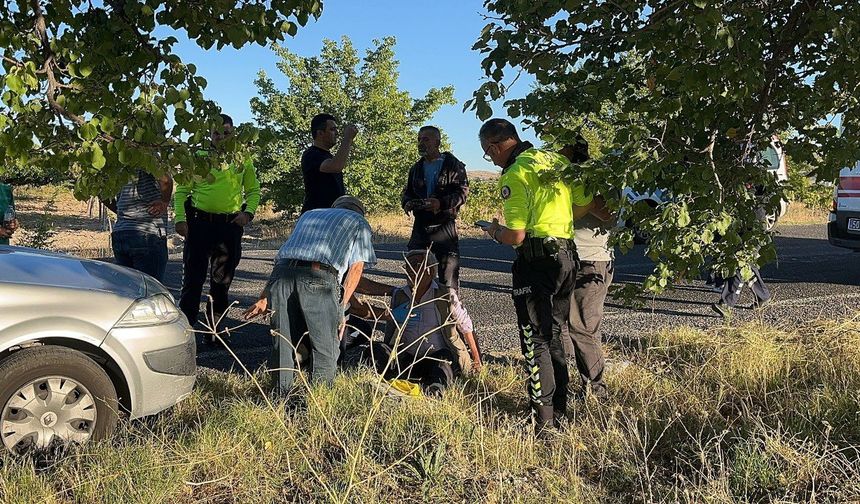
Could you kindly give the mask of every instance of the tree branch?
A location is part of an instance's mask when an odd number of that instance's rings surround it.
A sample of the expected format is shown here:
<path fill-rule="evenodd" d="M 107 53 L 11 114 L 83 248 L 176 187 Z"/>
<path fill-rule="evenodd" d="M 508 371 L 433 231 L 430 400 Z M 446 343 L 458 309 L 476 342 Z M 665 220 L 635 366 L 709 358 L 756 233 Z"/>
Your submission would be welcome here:
<path fill-rule="evenodd" d="M 685 3 L 685 0 L 675 0 L 656 10 L 649 16 L 648 21 L 642 30 L 646 30 L 657 24 L 665 17 L 670 14 L 679 6 Z"/>
<path fill-rule="evenodd" d="M 53 71 L 55 54 L 51 48 L 47 33 L 47 27 L 43 12 L 40 4 L 40 0 L 32 0 L 31 4 L 34 11 L 35 17 L 34 30 L 41 43 L 42 53 L 45 59 L 41 70 L 46 74 L 48 85 L 46 93 L 46 97 L 50 107 L 55 113 L 72 121 L 78 125 L 83 125 L 85 122 L 83 118 L 70 112 L 57 102 L 55 95 L 60 93 L 60 88 L 63 87 L 57 80 Z"/>
<path fill-rule="evenodd" d="M 717 185 L 719 189 L 719 202 L 722 206 L 724 189 L 721 183 L 714 160 L 714 149 L 718 132 L 714 130 L 711 135 L 708 146 L 702 152 L 707 154 L 709 164 L 714 174 Z"/>
<path fill-rule="evenodd" d="M 8 62 L 20 68 L 23 68 L 24 66 L 23 62 L 20 61 L 14 58 L 9 57 L 5 55 L 3 55 L 3 60 Z"/>
<path fill-rule="evenodd" d="M 803 36 L 807 33 L 808 29 L 800 24 L 802 19 L 817 7 L 820 0 L 805 0 L 797 3 L 790 15 L 783 29 L 779 32 L 779 36 L 771 53 L 771 57 L 765 64 L 764 84 L 759 92 L 759 99 L 750 123 L 747 126 L 747 155 L 752 146 L 752 140 L 757 127 L 761 124 L 770 100 L 777 71 L 790 51 Z"/>

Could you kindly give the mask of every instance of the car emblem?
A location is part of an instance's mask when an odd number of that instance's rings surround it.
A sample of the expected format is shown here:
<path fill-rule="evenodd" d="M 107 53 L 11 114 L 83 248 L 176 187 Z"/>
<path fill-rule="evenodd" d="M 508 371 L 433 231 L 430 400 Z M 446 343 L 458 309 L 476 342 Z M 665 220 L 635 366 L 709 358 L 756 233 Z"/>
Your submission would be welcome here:
<path fill-rule="evenodd" d="M 58 419 L 56 414 L 51 412 L 47 412 L 41 417 L 41 422 L 44 427 L 52 427 L 56 424 Z"/>

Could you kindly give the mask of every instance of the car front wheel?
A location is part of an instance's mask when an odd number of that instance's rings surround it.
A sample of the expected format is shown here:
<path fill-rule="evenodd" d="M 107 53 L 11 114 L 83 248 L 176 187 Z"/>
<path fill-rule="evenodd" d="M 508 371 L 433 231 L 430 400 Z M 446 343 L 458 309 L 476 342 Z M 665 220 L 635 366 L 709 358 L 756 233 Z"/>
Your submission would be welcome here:
<path fill-rule="evenodd" d="M 0 435 L 7 450 L 16 453 L 23 453 L 32 450 L 42 450 L 72 442 L 79 443 L 102 439 L 112 433 L 118 420 L 118 402 L 115 387 L 103 369 L 83 353 L 63 347 L 47 345 L 22 349 L 0 362 L 0 375 L 3 381 L 0 385 Z"/>
<path fill-rule="evenodd" d="M 768 214 L 765 218 L 766 231 L 772 231 L 775 227 L 780 216 L 776 214 Z"/>

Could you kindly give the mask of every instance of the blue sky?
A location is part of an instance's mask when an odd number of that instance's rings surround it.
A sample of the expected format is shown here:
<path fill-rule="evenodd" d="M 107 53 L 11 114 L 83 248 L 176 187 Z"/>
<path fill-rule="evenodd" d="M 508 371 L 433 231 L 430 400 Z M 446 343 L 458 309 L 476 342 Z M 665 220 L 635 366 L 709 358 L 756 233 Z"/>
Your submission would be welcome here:
<path fill-rule="evenodd" d="M 431 87 L 454 86 L 457 105 L 443 107 L 431 121 L 446 132 L 452 144 L 452 151 L 472 170 L 497 170 L 484 159 L 476 136 L 481 123 L 471 111 L 462 112 L 462 105 L 481 83 L 481 54 L 470 50 L 486 23 L 481 14 L 486 12 L 480 0 L 440 0 L 433 2 L 406 0 L 325 0 L 323 13 L 319 20 L 309 22 L 295 37 L 284 42 L 285 47 L 302 56 L 318 55 L 325 38 L 338 40 L 346 34 L 361 53 L 372 44 L 372 40 L 391 35 L 397 38 L 396 55 L 400 63 L 399 85 L 416 97 L 422 97 Z M 206 51 L 185 39 L 174 48 L 186 63 L 196 63 L 199 74 L 208 79 L 207 97 L 218 102 L 238 123 L 253 120 L 248 101 L 257 94 L 253 81 L 259 70 L 264 70 L 285 89 L 285 79 L 276 67 L 276 57 L 269 48 L 252 45 L 236 50 L 225 46 L 220 52 L 213 49 Z M 527 92 L 530 79 L 522 78 L 510 92 L 510 96 L 520 96 Z M 495 115 L 505 115 L 500 102 L 493 105 Z M 534 140 L 532 132 L 524 132 L 524 139 Z"/>

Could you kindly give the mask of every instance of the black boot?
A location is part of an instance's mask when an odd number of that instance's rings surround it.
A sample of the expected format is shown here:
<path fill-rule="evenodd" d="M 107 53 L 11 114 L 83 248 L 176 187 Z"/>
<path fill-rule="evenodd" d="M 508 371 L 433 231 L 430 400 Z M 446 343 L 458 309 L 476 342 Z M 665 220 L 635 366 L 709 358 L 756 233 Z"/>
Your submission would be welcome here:
<path fill-rule="evenodd" d="M 535 432 L 537 437 L 542 438 L 549 434 L 555 430 L 555 423 L 554 408 L 551 406 L 536 405 L 534 408 Z"/>

